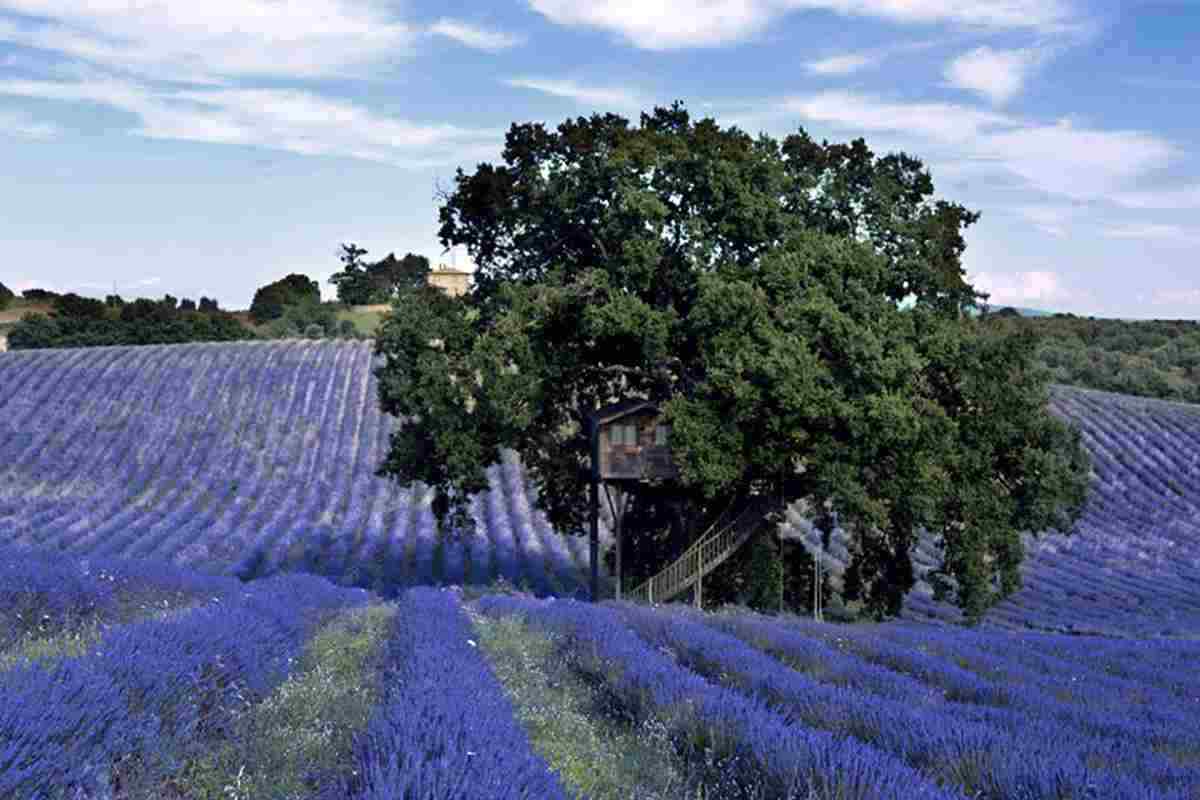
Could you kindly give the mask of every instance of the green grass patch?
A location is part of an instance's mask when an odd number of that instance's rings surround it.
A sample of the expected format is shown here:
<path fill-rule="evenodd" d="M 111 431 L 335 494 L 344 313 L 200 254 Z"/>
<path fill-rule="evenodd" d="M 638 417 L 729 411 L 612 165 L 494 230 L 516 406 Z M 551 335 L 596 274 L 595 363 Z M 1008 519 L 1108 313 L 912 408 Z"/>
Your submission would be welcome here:
<path fill-rule="evenodd" d="M 201 757 L 189 759 L 171 783 L 173 790 L 192 800 L 240 800 L 310 796 L 322 781 L 344 773 L 353 755 L 353 735 L 365 728 L 382 691 L 377 684 L 376 660 L 389 634 L 398 607 L 393 604 L 376 604 L 339 613 L 311 638 L 293 674 L 270 695 L 244 712 L 237 720 L 236 731 Z M 169 796 L 161 785 L 142 795 L 145 799 Z"/>
<path fill-rule="evenodd" d="M 337 317 L 339 321 L 348 319 L 354 324 L 357 331 L 366 336 L 374 336 L 386 312 L 357 312 L 347 309 L 337 311 Z"/>
<path fill-rule="evenodd" d="M 557 636 L 530 627 L 514 615 L 496 619 L 482 616 L 467 608 L 481 647 L 513 706 L 517 718 L 527 732 L 532 745 L 558 775 L 565 788 L 590 800 L 628 800 L 632 798 L 681 798 L 684 781 L 676 767 L 673 747 L 665 728 L 652 723 L 636 728 L 596 713 L 604 702 L 595 689 L 573 672 L 561 656 Z"/>
<path fill-rule="evenodd" d="M 119 598 L 115 607 L 102 615 L 71 616 L 51 622 L 44 621 L 23 631 L 14 641 L 0 649 L 0 671 L 10 669 L 22 661 L 52 661 L 63 658 L 83 656 L 94 645 L 101 641 L 110 627 L 146 620 L 163 620 L 187 611 L 202 603 L 205 598 L 179 593 L 169 595 L 153 592 L 137 592 Z"/>

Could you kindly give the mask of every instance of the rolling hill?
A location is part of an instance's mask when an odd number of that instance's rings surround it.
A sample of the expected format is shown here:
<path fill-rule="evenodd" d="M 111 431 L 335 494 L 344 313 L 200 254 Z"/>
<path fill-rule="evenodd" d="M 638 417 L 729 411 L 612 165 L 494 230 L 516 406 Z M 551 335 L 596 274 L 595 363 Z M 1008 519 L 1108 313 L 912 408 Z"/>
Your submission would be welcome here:
<path fill-rule="evenodd" d="M 438 583 L 486 584 L 501 576 L 540 595 L 587 596 L 586 539 L 555 534 L 531 507 L 533 497 L 514 452 L 490 469 L 491 489 L 472 499 L 482 535 L 468 542 L 443 539 L 435 529 L 425 486 L 404 491 L 372 474 L 397 423 L 377 409 L 370 342 L 287 341 L 9 352 L 0 357 L 0 542 L 81 556 L 159 559 L 206 572 L 252 578 L 300 570 L 392 596 L 407 586 Z M 1135 635 L 1195 635 L 1200 631 L 1200 407 L 1054 386 L 1051 411 L 1080 425 L 1097 466 L 1086 512 L 1072 535 L 1029 540 L 1024 589 L 990 613 L 986 623 L 994 627 Z M 952 622 L 956 610 L 933 600 L 923 581 L 910 596 L 907 617 Z M 801 503 L 790 508 L 783 535 L 815 541 Z M 838 531 L 824 560 L 835 584 L 847 556 L 843 532 Z M 925 536 L 917 560 L 923 571 L 936 553 Z M 606 510 L 602 505 L 602 547 L 612 542 Z"/>

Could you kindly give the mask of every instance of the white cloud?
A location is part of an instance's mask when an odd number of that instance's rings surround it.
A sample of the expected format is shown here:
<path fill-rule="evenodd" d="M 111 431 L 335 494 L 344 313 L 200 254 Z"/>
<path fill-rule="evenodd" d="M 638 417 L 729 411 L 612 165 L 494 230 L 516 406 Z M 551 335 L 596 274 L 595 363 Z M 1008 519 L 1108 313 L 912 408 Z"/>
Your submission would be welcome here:
<path fill-rule="evenodd" d="M 503 83 L 513 87 L 529 89 L 573 100 L 581 104 L 593 106 L 630 108 L 642 106 L 644 101 L 641 95 L 636 90 L 625 88 L 585 87 L 569 80 L 517 78 L 504 80 Z"/>
<path fill-rule="evenodd" d="M 891 103 L 868 96 L 846 91 L 827 91 L 804 97 L 785 99 L 772 113 L 797 113 L 811 120 L 859 131 L 891 131 L 924 137 L 945 144 L 960 144 L 979 138 L 985 130 L 997 127 L 1010 127 L 1018 123 L 1010 117 L 961 105 L 940 103 Z"/>
<path fill-rule="evenodd" d="M 752 127 L 756 122 L 775 121 L 794 115 L 844 131 L 849 137 L 871 134 L 874 151 L 884 152 L 877 144 L 881 134 L 902 139 L 906 151 L 919 153 L 927 163 L 960 164 L 962 173 L 978 177 L 1017 178 L 1024 187 L 1075 200 L 1108 200 L 1136 180 L 1169 164 L 1179 148 L 1155 135 L 1139 131 L 1101 130 L 1077 127 L 1068 119 L 1049 125 L 962 104 L 888 101 L 866 94 L 843 91 L 829 91 L 764 103 L 767 109 L 736 120 Z"/>
<path fill-rule="evenodd" d="M 202 2 L 145 1 L 132 4 L 126 0 L 6 0 L 5 9 L 49 21 L 43 24 L 22 24 L 0 21 L 0 39 L 81 59 L 109 68 L 159 79 L 206 83 L 247 75 L 305 78 L 366 75 L 368 66 L 404 52 L 416 39 L 417 29 L 382 14 L 379 4 L 331 0 L 309 0 L 281 5 L 273 0 L 206 0 Z"/>
<path fill-rule="evenodd" d="M 1125 223 L 1106 227 L 1103 231 L 1103 235 L 1110 238 L 1121 238 L 1188 243 L 1193 242 L 1200 242 L 1200 235 L 1177 225 L 1158 223 Z"/>
<path fill-rule="evenodd" d="M 1030 185 L 1049 193 L 1081 200 L 1103 198 L 1139 177 L 1167 165 L 1177 151 L 1174 146 L 1154 135 L 1137 131 L 1108 131 L 1077 128 L 1066 119 L 1054 125 L 1028 126 L 1016 130 L 987 134 L 975 146 L 977 150 L 1000 158 L 1007 169 L 1025 179 Z"/>
<path fill-rule="evenodd" d="M 1034 224 L 1040 230 L 1060 238 L 1066 236 L 1066 225 L 1075 215 L 1075 209 L 1068 206 L 1032 205 L 1028 206 L 1022 206 L 1015 209 L 1018 214 Z"/>
<path fill-rule="evenodd" d="M 1031 303 L 1041 303 L 1058 302 L 1070 298 L 1071 294 L 1060 283 L 1056 273 L 1048 271 L 1027 271 L 1004 274 L 981 273 L 967 280 L 979 291 L 990 295 L 986 302 L 992 306 L 1016 305 L 1025 306 Z"/>
<path fill-rule="evenodd" d="M 524 37 L 497 31 L 489 31 L 469 23 L 443 18 L 430 27 L 430 33 L 447 37 L 469 47 L 492 52 L 496 52 L 516 46 L 524 42 Z"/>
<path fill-rule="evenodd" d="M 1118 205 L 1129 208 L 1146 209 L 1195 209 L 1200 208 L 1200 183 L 1179 189 L 1168 189 L 1156 191 L 1135 191 L 1114 193 L 1111 198 Z"/>
<path fill-rule="evenodd" d="M 282 89 L 214 89 L 179 91 L 154 91 L 134 83 L 96 75 L 90 80 L 73 82 L 14 80 L 0 80 L 0 93 L 77 102 L 93 102 L 131 112 L 141 118 L 141 127 L 132 132 L 143 137 L 258 146 L 304 154 L 347 156 L 416 169 L 497 156 L 502 148 L 504 130 L 467 129 L 447 124 L 418 124 L 376 115 L 361 107 L 298 90 Z"/>
<path fill-rule="evenodd" d="M 804 66 L 809 72 L 822 75 L 846 75 L 876 64 L 880 61 L 880 56 L 863 53 L 851 53 L 825 58 L 817 61 L 809 62 Z"/>
<path fill-rule="evenodd" d="M 790 11 L 827 11 L 845 16 L 868 17 L 904 24 L 931 24 L 944 23 L 1002 29 L 1031 29 L 1047 32 L 1072 31 L 1077 25 L 1073 5 L 1063 0 L 856 0 L 628 0 L 599 0 L 583 3 L 576 0 L 529 0 L 532 8 L 556 24 L 593 28 L 615 32 L 637 47 L 650 50 L 669 50 L 690 47 L 711 47 L 735 43 L 754 36 Z"/>
<path fill-rule="evenodd" d="M 945 68 L 944 75 L 950 86 L 979 92 L 997 105 L 1006 103 L 1019 92 L 1027 76 L 1041 61 L 1039 54 L 1030 49 L 1012 50 L 995 50 L 983 45 L 952 60 Z"/>
<path fill-rule="evenodd" d="M 58 127 L 50 123 L 38 121 L 30 115 L 23 112 L 13 112 L 0 110 L 0 136 L 7 135 L 26 139 L 43 140 L 53 138 L 62 132 Z"/>

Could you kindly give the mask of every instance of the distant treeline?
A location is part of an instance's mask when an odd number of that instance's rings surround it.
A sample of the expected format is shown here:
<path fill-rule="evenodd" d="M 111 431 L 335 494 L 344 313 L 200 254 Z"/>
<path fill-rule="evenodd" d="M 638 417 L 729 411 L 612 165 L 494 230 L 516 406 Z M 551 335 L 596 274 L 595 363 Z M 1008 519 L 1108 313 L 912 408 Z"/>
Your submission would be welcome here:
<path fill-rule="evenodd" d="M 1009 331 L 1030 330 L 1041 340 L 1035 354 L 1039 367 L 1047 370 L 1052 382 L 1132 395 L 1200 404 L 1200 320 L 1161 320 L 1127 321 L 1060 314 L 1044 317 L 1023 317 L 1008 309 L 1001 309 L 981 317 L 983 324 Z"/>
<path fill-rule="evenodd" d="M 247 319 L 240 315 L 220 309 L 215 298 L 178 299 L 168 294 L 159 300 L 140 298 L 129 302 L 118 295 L 110 295 L 103 301 L 74 294 L 60 294 L 42 289 L 30 289 L 22 293 L 24 305 L 34 305 L 8 333 L 10 350 L 25 349 L 164 344 L 286 338 L 361 338 L 352 321 L 337 318 L 341 304 L 321 302 L 316 282 L 296 273 L 258 289 Z M 5 306 L 15 302 L 10 292 Z M 0 301 L 6 297 L 0 290 Z"/>
<path fill-rule="evenodd" d="M 21 349 L 179 343 L 197 341 L 229 341 L 258 338 L 246 327 L 233 315 L 219 309 L 217 301 L 203 296 L 198 302 L 186 298 L 181 301 L 169 295 L 159 300 L 141 298 L 127 302 L 118 295 L 110 295 L 103 301 L 71 294 L 58 294 L 35 289 L 23 293 L 25 300 L 51 304 L 51 314 L 27 313 L 9 333 L 9 348 L 16 350 Z"/>

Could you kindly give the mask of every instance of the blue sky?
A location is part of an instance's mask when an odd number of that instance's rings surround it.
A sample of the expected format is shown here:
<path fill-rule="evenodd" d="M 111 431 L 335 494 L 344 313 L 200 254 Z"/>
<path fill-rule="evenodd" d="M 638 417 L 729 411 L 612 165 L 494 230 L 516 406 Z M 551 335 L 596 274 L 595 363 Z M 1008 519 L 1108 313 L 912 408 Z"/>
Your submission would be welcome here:
<path fill-rule="evenodd" d="M 34 285 L 100 296 L 116 288 L 126 296 L 215 296 L 228 308 L 247 307 L 255 287 L 295 271 L 323 281 L 338 268 L 338 244 L 355 241 L 373 259 L 412 251 L 449 264 L 437 239 L 436 183 L 450 189 L 455 168 L 500 161 L 504 134 L 513 122 L 541 121 L 554 128 L 565 119 L 613 111 L 637 123 L 640 112 L 681 99 L 692 115 L 780 139 L 802 126 L 816 138 L 844 142 L 861 135 L 878 155 L 901 149 L 930 167 L 939 196 L 984 213 L 967 234 L 967 279 L 998 303 L 1124 318 L 1200 318 L 1200 2 L 1029 0 L 522 0 L 490 3 L 287 0 L 0 0 L 0 237 L 6 254 L 0 280 L 18 291 Z M 469 269 L 469 256 L 459 251 L 452 260 Z"/>

